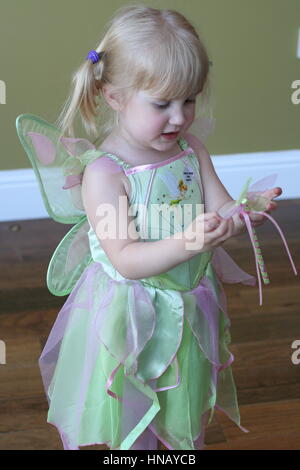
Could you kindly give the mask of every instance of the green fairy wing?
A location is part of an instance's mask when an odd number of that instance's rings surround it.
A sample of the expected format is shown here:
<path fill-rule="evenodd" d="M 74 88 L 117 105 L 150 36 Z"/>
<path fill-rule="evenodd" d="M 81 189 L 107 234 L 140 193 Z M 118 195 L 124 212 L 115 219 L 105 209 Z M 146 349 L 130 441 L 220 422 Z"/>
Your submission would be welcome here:
<path fill-rule="evenodd" d="M 71 291 L 85 268 L 92 260 L 89 244 L 88 233 L 90 227 L 83 207 L 81 195 L 81 183 L 84 166 L 101 156 L 103 152 L 96 150 L 93 144 L 85 139 L 64 137 L 58 128 L 37 116 L 29 114 L 23 114 L 17 117 L 16 123 L 17 133 L 21 143 L 24 148 L 32 166 L 38 183 L 45 207 L 50 217 L 58 222 L 68 224 L 75 224 L 58 245 L 50 261 L 47 273 L 47 286 L 51 293 L 58 296 L 68 295 Z"/>
<path fill-rule="evenodd" d="M 103 152 L 96 150 L 93 144 L 85 139 L 63 137 L 62 133 L 58 128 L 37 116 L 28 114 L 24 114 L 17 117 L 16 123 L 17 133 L 30 161 L 36 176 L 46 209 L 50 217 L 56 221 L 61 223 L 70 224 L 79 222 L 85 214 L 81 198 L 81 176 L 85 165 L 99 157 Z"/>
<path fill-rule="evenodd" d="M 89 244 L 88 233 L 90 226 L 86 216 L 70 230 L 61 241 L 53 254 L 48 267 L 47 274 L 47 285 L 49 290 L 53 295 L 60 296 L 68 295 L 70 293 L 86 267 L 92 262 L 92 257 Z"/>

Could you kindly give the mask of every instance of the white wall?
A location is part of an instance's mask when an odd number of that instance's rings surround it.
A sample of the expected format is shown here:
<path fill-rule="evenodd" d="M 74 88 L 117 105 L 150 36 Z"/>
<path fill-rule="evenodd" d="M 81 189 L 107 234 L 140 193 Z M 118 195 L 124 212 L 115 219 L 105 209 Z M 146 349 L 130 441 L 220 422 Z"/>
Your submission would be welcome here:
<path fill-rule="evenodd" d="M 223 184 L 234 199 L 237 198 L 247 178 L 252 177 L 252 183 L 268 175 L 277 173 L 278 175 L 275 185 L 283 188 L 283 194 L 275 200 L 286 199 L 300 198 L 300 149 L 294 150 L 217 156 L 211 156 L 217 173 Z M 0 221 L 9 221 L 49 217 L 44 207 L 35 176 L 33 170 L 29 169 L 0 171 Z"/>

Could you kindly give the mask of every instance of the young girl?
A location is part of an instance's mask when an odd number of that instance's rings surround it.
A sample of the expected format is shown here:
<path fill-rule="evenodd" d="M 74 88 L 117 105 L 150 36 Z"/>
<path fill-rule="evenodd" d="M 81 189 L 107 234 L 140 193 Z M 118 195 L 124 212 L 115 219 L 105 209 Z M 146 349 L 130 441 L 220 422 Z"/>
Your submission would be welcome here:
<path fill-rule="evenodd" d="M 92 257 L 61 310 L 40 358 L 41 373 L 52 380 L 45 388 L 49 403 L 48 422 L 58 427 L 65 450 L 93 444 L 105 444 L 112 449 L 157 449 L 159 440 L 169 449 L 184 450 L 203 449 L 205 428 L 216 409 L 221 410 L 241 428 L 236 392 L 231 370 L 232 356 L 228 349 L 230 338 L 225 296 L 220 279 L 253 284 L 254 278 L 241 271 L 219 245 L 244 231 L 245 225 L 238 215 L 228 218 L 221 218 L 234 202 L 216 175 L 209 155 L 203 143 L 187 131 L 194 121 L 196 101 L 207 89 L 210 62 L 205 48 L 190 22 L 178 12 L 136 5 L 122 8 L 114 17 L 106 34 L 96 49 L 91 51 L 74 77 L 74 91 L 61 117 L 60 127 L 72 135 L 74 118 L 79 111 L 88 132 L 99 136 L 98 117 L 102 110 L 100 97 L 110 108 L 114 119 L 105 127 L 106 135 L 94 157 L 87 160 L 82 172 L 82 200 L 89 224 L 88 236 Z M 266 191 L 269 211 L 277 207 L 272 199 L 281 193 L 280 187 Z M 262 224 L 266 218 L 250 212 L 253 226 Z"/>

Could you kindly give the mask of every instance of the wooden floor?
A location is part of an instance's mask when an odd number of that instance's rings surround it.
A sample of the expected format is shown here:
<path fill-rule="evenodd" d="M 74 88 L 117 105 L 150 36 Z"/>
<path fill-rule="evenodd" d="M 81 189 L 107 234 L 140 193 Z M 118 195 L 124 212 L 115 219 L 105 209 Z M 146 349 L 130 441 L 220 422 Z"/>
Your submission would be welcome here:
<path fill-rule="evenodd" d="M 258 288 L 239 285 L 224 285 L 228 298 L 228 309 L 232 324 L 231 331 L 232 341 L 230 349 L 235 357 L 232 368 L 237 388 L 242 425 L 251 432 L 245 434 L 224 414 L 217 411 L 206 433 L 207 450 L 226 449 L 300 449 L 300 366 L 292 363 L 292 343 L 300 338 L 300 278 L 294 275 L 283 245 L 275 227 L 268 221 L 264 226 L 257 229 L 271 283 L 263 288 L 263 307 L 258 306 Z M 0 223 L 0 257 L 1 261 L 0 282 L 0 339 L 6 343 L 6 364 L 0 365 L 0 449 L 63 449 L 56 427 L 46 423 L 47 404 L 38 367 L 38 359 L 59 310 L 67 297 L 55 297 L 48 292 L 45 283 L 46 270 L 51 256 L 58 243 L 70 227 L 45 219 L 40 220 Z M 300 200 L 279 201 L 279 208 L 273 215 L 284 231 L 298 271 L 300 271 Z M 247 235 L 242 235 L 222 245 L 243 270 L 251 274 L 256 274 L 252 249 Z M 101 448 L 101 446 L 84 447 L 84 450 Z"/>

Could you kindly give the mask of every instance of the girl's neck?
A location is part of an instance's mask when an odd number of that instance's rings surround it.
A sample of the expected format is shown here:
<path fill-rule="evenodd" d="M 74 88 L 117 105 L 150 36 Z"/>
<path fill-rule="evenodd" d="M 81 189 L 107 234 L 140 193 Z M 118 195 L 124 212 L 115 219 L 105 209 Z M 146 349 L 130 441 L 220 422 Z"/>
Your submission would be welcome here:
<path fill-rule="evenodd" d="M 164 152 L 149 148 L 150 149 L 140 149 L 136 148 L 128 142 L 121 136 L 112 133 L 107 137 L 106 137 L 99 147 L 99 150 L 109 153 L 114 154 L 118 156 L 127 163 L 134 166 L 139 165 L 150 163 L 156 163 L 177 155 L 181 150 L 181 149 L 177 142 L 174 142 L 174 146 L 168 152 Z"/>

